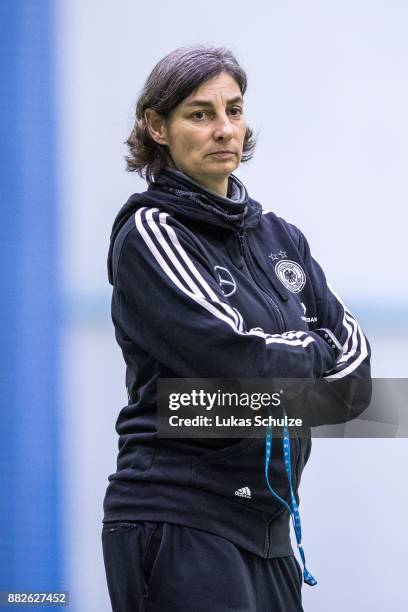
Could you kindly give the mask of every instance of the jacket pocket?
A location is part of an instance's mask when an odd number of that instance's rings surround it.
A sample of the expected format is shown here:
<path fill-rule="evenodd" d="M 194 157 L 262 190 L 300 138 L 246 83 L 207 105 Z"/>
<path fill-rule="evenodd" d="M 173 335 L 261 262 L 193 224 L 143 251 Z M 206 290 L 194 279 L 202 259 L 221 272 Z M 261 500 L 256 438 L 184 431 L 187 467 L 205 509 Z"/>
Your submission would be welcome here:
<path fill-rule="evenodd" d="M 119 531 L 132 529 L 138 527 L 140 527 L 142 523 L 140 521 L 136 522 L 111 521 L 103 524 L 102 532 L 104 533 L 108 532 L 111 533 L 115 533 Z"/>
<path fill-rule="evenodd" d="M 254 444 L 254 438 L 245 438 L 233 443 L 214 450 L 204 452 L 196 459 L 195 463 L 218 461 L 228 458 L 234 457 L 240 454 L 245 451 Z"/>
<path fill-rule="evenodd" d="M 143 565 L 143 577 L 145 585 L 145 596 L 148 597 L 149 588 L 151 583 L 151 578 L 154 567 L 158 557 L 159 551 L 163 536 L 163 522 L 156 522 L 144 521 L 144 542 Z"/>
<path fill-rule="evenodd" d="M 246 506 L 248 510 L 260 511 L 268 514 L 268 520 L 282 513 L 283 507 L 270 492 L 265 482 L 265 440 L 260 438 L 245 439 L 230 447 L 207 453 L 197 458 L 193 464 L 193 472 L 195 476 L 195 487 L 221 497 L 226 498 L 231 502 Z M 289 496 L 289 486 L 286 476 L 280 450 L 275 447 L 269 473 L 275 490 L 285 498 Z"/>

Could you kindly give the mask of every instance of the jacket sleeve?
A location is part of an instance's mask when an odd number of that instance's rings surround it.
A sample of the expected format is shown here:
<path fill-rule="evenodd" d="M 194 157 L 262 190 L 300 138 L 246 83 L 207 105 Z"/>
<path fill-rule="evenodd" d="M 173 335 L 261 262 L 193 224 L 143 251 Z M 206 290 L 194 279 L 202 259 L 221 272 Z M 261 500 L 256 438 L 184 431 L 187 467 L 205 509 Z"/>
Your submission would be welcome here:
<path fill-rule="evenodd" d="M 225 378 L 317 377 L 334 366 L 335 360 L 333 351 L 318 334 L 300 331 L 281 334 L 266 334 L 256 330 L 245 331 L 241 314 L 226 302 L 200 242 L 187 228 L 171 216 L 157 209 L 144 207 L 135 213 L 135 225 L 128 233 L 114 259 L 114 293 L 112 314 L 115 326 L 120 328 L 128 339 L 180 377 Z"/>
<path fill-rule="evenodd" d="M 298 247 L 312 284 L 315 296 L 319 318 L 319 327 L 326 331 L 338 341 L 341 351 L 334 366 L 325 371 L 322 376 L 323 380 L 316 383 L 313 395 L 310 391 L 307 403 L 309 414 L 309 425 L 329 424 L 345 422 L 358 416 L 369 404 L 371 397 L 370 357 L 371 353 L 369 343 L 356 319 L 341 299 L 328 284 L 323 270 L 312 256 L 308 243 L 304 235 L 296 228 L 292 226 L 298 233 Z M 332 384 L 325 386 L 324 381 Z"/>

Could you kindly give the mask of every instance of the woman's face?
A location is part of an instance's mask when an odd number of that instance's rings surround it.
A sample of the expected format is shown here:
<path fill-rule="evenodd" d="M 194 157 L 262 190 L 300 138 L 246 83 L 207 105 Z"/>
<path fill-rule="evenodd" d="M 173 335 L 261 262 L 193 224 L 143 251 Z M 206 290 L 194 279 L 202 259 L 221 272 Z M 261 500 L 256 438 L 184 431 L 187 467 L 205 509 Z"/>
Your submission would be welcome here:
<path fill-rule="evenodd" d="M 238 166 L 241 160 L 246 129 L 246 122 L 243 112 L 243 99 L 239 86 L 232 76 L 224 72 L 202 84 L 198 89 L 180 103 L 174 110 L 168 120 L 161 124 L 160 143 L 167 144 L 176 167 L 207 188 L 223 195 L 227 194 L 228 177 Z"/>

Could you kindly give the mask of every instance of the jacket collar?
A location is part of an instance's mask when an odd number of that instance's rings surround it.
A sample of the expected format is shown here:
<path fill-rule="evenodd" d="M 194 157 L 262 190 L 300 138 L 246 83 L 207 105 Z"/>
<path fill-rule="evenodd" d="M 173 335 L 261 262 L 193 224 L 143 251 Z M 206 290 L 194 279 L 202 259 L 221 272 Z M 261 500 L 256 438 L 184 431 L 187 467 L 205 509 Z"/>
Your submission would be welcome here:
<path fill-rule="evenodd" d="M 154 182 L 150 183 L 148 188 L 145 192 L 133 194 L 118 212 L 112 227 L 108 257 L 108 272 L 109 280 L 113 285 L 112 261 L 114 242 L 120 230 L 131 216 L 140 208 L 145 206 L 159 209 L 172 214 L 182 219 L 202 223 L 207 226 L 235 232 L 256 227 L 260 220 L 262 213 L 261 205 L 250 197 L 243 183 L 235 176 L 231 174 L 229 178 L 228 191 L 229 197 L 224 197 L 211 191 L 200 185 L 184 173 L 166 166 Z"/>
<path fill-rule="evenodd" d="M 201 208 L 212 214 L 220 220 L 222 219 L 230 223 L 243 224 L 248 211 L 249 196 L 244 185 L 235 175 L 231 174 L 228 180 L 228 191 L 226 197 L 209 190 L 178 169 L 165 166 L 154 182 L 150 183 L 148 190 L 153 191 L 157 190 L 167 192 L 189 201 L 197 207 Z"/>

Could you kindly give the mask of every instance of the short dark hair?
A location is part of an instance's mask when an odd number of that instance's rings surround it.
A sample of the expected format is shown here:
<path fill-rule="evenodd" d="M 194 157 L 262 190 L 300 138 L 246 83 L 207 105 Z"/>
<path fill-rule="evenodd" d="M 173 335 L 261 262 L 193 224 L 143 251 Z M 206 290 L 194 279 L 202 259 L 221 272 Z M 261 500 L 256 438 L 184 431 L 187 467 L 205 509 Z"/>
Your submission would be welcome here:
<path fill-rule="evenodd" d="M 230 50 L 224 47 L 206 47 L 202 45 L 195 45 L 176 49 L 160 60 L 155 66 L 147 79 L 136 105 L 135 122 L 131 133 L 126 142 L 130 152 L 126 157 L 128 171 L 135 171 L 150 183 L 160 172 L 165 165 L 169 163 L 168 146 L 158 144 L 150 135 L 144 117 L 145 110 L 149 108 L 153 109 L 163 117 L 168 118 L 177 105 L 197 89 L 201 84 L 223 72 L 229 73 L 239 86 L 242 95 L 244 95 L 247 87 L 247 79 L 246 74 Z M 252 158 L 256 142 L 253 132 L 248 126 L 245 136 L 241 161 L 246 162 Z"/>

